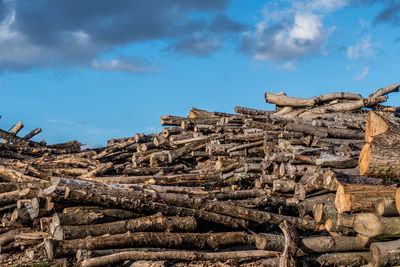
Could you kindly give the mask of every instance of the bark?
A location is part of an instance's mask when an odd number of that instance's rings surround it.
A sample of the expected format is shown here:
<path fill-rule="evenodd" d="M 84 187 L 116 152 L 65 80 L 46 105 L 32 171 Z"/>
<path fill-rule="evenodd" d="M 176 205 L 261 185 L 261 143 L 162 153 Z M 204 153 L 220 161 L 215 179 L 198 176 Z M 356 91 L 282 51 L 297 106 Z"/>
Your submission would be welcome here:
<path fill-rule="evenodd" d="M 234 109 L 236 113 L 247 115 L 255 116 L 262 115 L 267 115 L 271 114 L 271 111 L 259 110 L 249 108 L 238 106 L 237 105 Z"/>
<path fill-rule="evenodd" d="M 371 260 L 371 256 L 369 252 L 346 252 L 342 253 L 322 254 L 321 255 L 305 256 L 299 258 L 299 263 L 303 266 L 360 266 L 369 263 Z"/>

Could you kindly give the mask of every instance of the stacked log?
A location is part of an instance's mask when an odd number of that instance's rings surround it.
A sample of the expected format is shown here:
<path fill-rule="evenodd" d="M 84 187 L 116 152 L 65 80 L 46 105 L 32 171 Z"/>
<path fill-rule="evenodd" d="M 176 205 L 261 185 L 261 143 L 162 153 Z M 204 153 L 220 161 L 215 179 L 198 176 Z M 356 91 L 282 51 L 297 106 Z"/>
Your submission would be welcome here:
<path fill-rule="evenodd" d="M 68 261 L 80 266 L 92 266 L 148 264 L 168 265 L 172 262 L 182 264 L 224 264 L 241 266 L 346 265 L 358 266 L 370 263 L 377 266 L 400 263 L 398 253 L 400 246 L 396 239 L 400 234 L 400 192 L 396 189 L 400 172 L 396 163 L 399 153 L 399 108 L 383 106 L 389 93 L 398 91 L 399 85 L 395 84 L 378 90 L 366 98 L 354 93 L 334 93 L 308 98 L 289 97 L 284 94 L 265 93 L 266 102 L 277 105 L 274 111 L 257 110 L 244 107 L 235 107 L 235 113 L 212 112 L 193 108 L 187 117 L 167 115 L 161 117 L 162 132 L 155 134 L 138 133 L 130 137 L 109 140 L 104 148 L 82 150 L 80 142 L 74 141 L 52 145 L 28 140 L 41 131 L 39 127 L 23 137 L 16 136 L 22 123 L 7 131 L 0 130 L 0 135 L 5 141 L 0 144 L 0 196 L 2 223 L 0 230 L 0 263 L 48 262 L 53 264 Z"/>

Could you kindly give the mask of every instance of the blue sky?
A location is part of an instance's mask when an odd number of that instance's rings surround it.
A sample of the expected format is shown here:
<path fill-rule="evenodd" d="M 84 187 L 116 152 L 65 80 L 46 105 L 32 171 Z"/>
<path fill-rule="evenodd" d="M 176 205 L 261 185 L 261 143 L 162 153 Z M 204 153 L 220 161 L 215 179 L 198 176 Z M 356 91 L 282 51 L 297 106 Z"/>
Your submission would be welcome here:
<path fill-rule="evenodd" d="M 40 0 L 34 1 L 0 0 L 0 82 L 1 108 L 0 129 L 7 129 L 21 120 L 25 126 L 22 135 L 39 126 L 44 130 L 35 140 L 46 140 L 49 144 L 76 139 L 88 145 L 104 145 L 107 139 L 131 136 L 138 132 L 160 132 L 160 116 L 168 114 L 186 116 L 192 106 L 213 111 L 233 112 L 234 106 L 238 105 L 261 109 L 274 108 L 264 102 L 264 92 L 285 92 L 292 96 L 307 97 L 335 91 L 353 91 L 366 96 L 376 89 L 398 82 L 400 51 L 400 1 L 346 0 L 275 1 L 243 0 L 125 0 L 118 1 L 94 0 Z M 400 98 L 393 94 L 387 103 L 396 106 Z"/>

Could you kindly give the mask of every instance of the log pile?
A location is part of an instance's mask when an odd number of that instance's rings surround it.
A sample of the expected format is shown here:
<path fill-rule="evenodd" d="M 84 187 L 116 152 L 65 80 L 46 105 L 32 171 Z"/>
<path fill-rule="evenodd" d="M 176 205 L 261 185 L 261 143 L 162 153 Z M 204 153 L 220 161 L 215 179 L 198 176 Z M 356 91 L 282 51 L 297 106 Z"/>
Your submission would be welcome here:
<path fill-rule="evenodd" d="M 399 162 L 400 154 L 399 108 L 383 105 L 389 93 L 399 91 L 399 85 L 395 84 L 378 90 L 366 98 L 354 93 L 335 93 L 308 98 L 297 98 L 279 94 L 265 93 L 266 102 L 277 105 L 274 111 L 258 110 L 237 106 L 234 113 L 211 112 L 193 108 L 187 117 L 167 115 L 161 117 L 162 132 L 155 134 L 136 134 L 132 137 L 109 140 L 104 148 L 81 150 L 80 142 L 74 141 L 52 145 L 30 141 L 32 137 L 40 132 L 40 127 L 23 137 L 17 135 L 22 126 L 21 122 L 8 131 L 0 130 L 0 185 L 0 212 L 2 217 L 0 231 L 0 264 L 47 262 L 60 265 L 97 266 L 166 266 L 172 264 L 180 266 L 352 266 L 383 266 L 400 264 L 400 208 L 400 191 L 396 189 L 400 176 Z"/>

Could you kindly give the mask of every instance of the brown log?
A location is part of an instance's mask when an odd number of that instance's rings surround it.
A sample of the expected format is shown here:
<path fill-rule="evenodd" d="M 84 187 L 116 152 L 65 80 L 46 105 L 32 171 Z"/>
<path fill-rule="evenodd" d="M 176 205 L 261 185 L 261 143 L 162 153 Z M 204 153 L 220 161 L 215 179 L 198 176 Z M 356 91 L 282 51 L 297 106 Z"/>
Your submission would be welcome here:
<path fill-rule="evenodd" d="M 400 240 L 395 240 L 393 241 L 372 243 L 370 247 L 371 254 L 372 258 L 373 266 L 388 266 L 399 265 L 400 263 Z"/>
<path fill-rule="evenodd" d="M 375 139 L 372 143 L 365 144 L 360 154 L 359 163 L 360 170 L 360 174 L 363 175 L 381 178 L 386 178 L 395 180 L 400 182 L 400 168 L 398 163 L 400 159 L 400 152 L 399 147 L 383 147 L 377 144 Z"/>
<path fill-rule="evenodd" d="M 395 199 L 389 198 L 385 198 L 383 199 L 378 201 L 375 205 L 377 215 L 388 217 L 389 216 L 399 216 L 399 213 L 396 207 L 396 203 Z M 397 196 L 397 192 L 396 190 L 396 194 Z"/>
<path fill-rule="evenodd" d="M 33 130 L 24 136 L 23 139 L 27 139 L 28 140 L 32 138 L 41 132 L 42 132 L 42 129 L 41 128 L 37 128 Z"/>
<path fill-rule="evenodd" d="M 375 203 L 379 200 L 386 198 L 395 198 L 397 188 L 393 186 L 375 185 L 349 184 L 345 184 L 340 184 L 336 193 L 335 202 L 335 207 L 339 213 L 350 212 L 368 212 L 375 211 Z"/>
<path fill-rule="evenodd" d="M 369 97 L 373 97 L 387 95 L 389 93 L 394 92 L 398 92 L 399 90 L 399 84 L 395 83 L 395 84 L 382 88 L 379 89 L 370 95 L 369 96 Z"/>
<path fill-rule="evenodd" d="M 218 261 L 239 260 L 261 258 L 278 257 L 280 253 L 260 250 L 254 250 L 219 252 L 184 251 L 148 251 L 132 250 L 104 256 L 87 259 L 82 262 L 82 267 L 102 266 L 111 265 L 116 265 L 125 261 L 130 260 L 138 261 L 139 260 L 171 260 L 169 261 L 181 260 L 193 262 L 194 261 Z"/>
<path fill-rule="evenodd" d="M 354 222 L 354 230 L 358 233 L 370 237 L 374 237 L 382 235 L 395 236 L 400 236 L 400 217 L 382 217 L 377 215 L 373 213 L 361 213 L 356 216 Z"/>
<path fill-rule="evenodd" d="M 244 232 L 205 233 L 169 233 L 163 232 L 159 233 L 147 232 L 135 232 L 137 233 L 109 235 L 82 239 L 63 240 L 45 239 L 45 247 L 49 259 L 58 258 L 62 256 L 70 256 L 75 255 L 78 249 L 84 249 L 91 250 L 98 249 L 132 247 L 157 247 L 180 248 L 207 249 L 215 250 L 219 248 L 235 245 L 245 245 L 252 244 L 251 238 Z"/>
<path fill-rule="evenodd" d="M 98 236 L 106 234 L 111 234 L 109 235 L 125 233 L 129 231 L 134 232 L 148 232 L 146 231 L 155 232 L 188 232 L 195 231 L 197 226 L 196 221 L 193 217 L 164 217 L 160 214 L 128 220 L 112 222 L 103 224 L 71 226 L 67 226 L 54 225 L 55 227 L 52 234 L 53 238 L 58 240 L 83 238 L 89 236 Z"/>
<path fill-rule="evenodd" d="M 269 93 L 265 92 L 265 99 L 267 103 L 275 104 L 279 106 L 301 107 L 311 106 L 315 106 L 316 102 L 314 98 L 302 98 L 292 97 L 286 96 L 286 94 L 282 92 L 277 94 Z"/>
<path fill-rule="evenodd" d="M 284 233 L 285 239 L 285 245 L 283 253 L 280 258 L 279 265 L 279 266 L 286 267 L 293 267 L 297 266 L 296 251 L 297 253 L 298 248 L 299 238 L 297 233 L 294 227 L 289 223 L 285 220 L 279 225 L 279 226 L 283 233 Z"/>
<path fill-rule="evenodd" d="M 16 126 L 14 127 L 13 128 L 10 132 L 10 134 L 14 135 L 18 135 L 16 134 L 25 126 L 21 123 L 23 122 L 18 122 Z M 0 143 L 6 143 L 6 144 L 10 142 L 6 139 L 5 139 Z"/>

